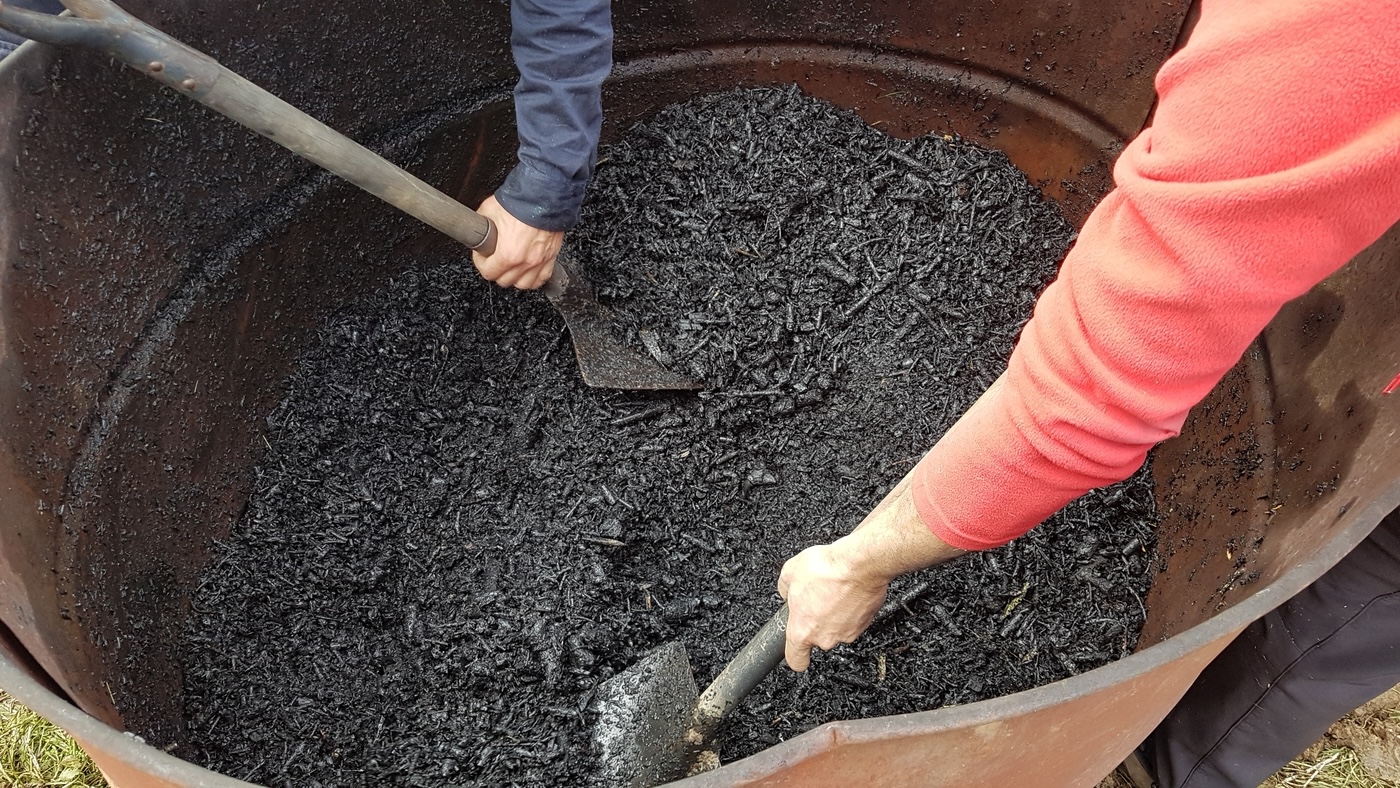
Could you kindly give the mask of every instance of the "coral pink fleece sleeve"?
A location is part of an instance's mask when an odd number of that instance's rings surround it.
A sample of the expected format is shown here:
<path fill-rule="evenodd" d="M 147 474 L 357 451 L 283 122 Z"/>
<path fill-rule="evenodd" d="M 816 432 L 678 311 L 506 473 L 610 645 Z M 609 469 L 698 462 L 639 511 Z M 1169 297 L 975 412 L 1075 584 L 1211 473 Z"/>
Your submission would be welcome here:
<path fill-rule="evenodd" d="M 1151 446 L 1178 433 L 1189 409 L 1206 395 L 1285 302 L 1299 296 L 1382 235 L 1400 216 L 1400 3 L 1393 0 L 1201 0 L 1201 18 L 1187 45 L 1163 65 L 1156 79 L 1159 102 L 1154 122 L 1125 149 L 1114 169 L 1116 189 L 1093 211 L 1053 284 L 1041 296 L 1004 373 L 920 462 L 913 477 L 914 501 L 922 519 L 945 542 L 963 549 L 986 549 L 1021 535 L 1085 491 L 1126 478 L 1141 466 Z"/>

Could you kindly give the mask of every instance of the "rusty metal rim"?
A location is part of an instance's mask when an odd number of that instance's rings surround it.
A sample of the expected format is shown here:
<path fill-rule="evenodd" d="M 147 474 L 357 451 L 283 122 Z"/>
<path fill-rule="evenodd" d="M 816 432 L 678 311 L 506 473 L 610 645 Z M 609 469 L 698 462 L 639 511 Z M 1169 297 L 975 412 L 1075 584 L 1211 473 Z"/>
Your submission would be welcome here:
<path fill-rule="evenodd" d="M 1399 483 L 1351 515 L 1354 521 L 1331 539 L 1325 547 L 1237 605 L 1132 656 L 1069 679 L 989 701 L 905 715 L 830 723 L 720 770 L 683 782 L 687 786 L 718 785 L 770 773 L 802 754 L 837 741 L 861 741 L 964 727 L 1003 719 L 1082 697 L 1147 673 L 1211 643 L 1250 623 L 1307 586 L 1363 540 L 1378 521 L 1400 503 Z M 221 788 L 253 785 L 190 763 L 111 728 L 50 692 L 7 658 L 0 657 L 0 684 L 20 701 L 77 737 L 106 760 L 132 765 L 154 776 Z M 764 52 L 836 65 L 851 65 L 853 58 L 920 78 L 939 80 L 966 89 L 986 91 L 1019 105 L 1034 98 L 1038 112 L 1045 115 L 1047 105 L 1056 110 L 1047 116 L 1091 140 L 1108 139 L 1115 145 L 1119 138 L 1101 122 L 1067 102 L 1017 84 L 1013 79 L 925 58 L 822 45 L 814 59 L 812 50 L 784 44 Z M 683 60 L 674 54 L 642 55 L 619 67 L 619 77 L 652 69 L 664 71 L 681 67 Z M 44 55 L 23 53 L 43 46 L 29 41 L 0 63 L 0 78 L 7 78 L 31 61 L 41 66 Z M 753 57 L 735 46 L 708 47 L 708 62 L 719 64 Z M 1325 519 L 1321 511 L 1312 520 Z"/>
<path fill-rule="evenodd" d="M 215 788 L 247 788 L 253 784 L 222 775 L 183 760 L 108 726 L 51 693 L 22 671 L 9 659 L 0 654 L 0 687 L 23 704 L 72 735 L 91 753 L 97 752 L 101 761 L 117 761 L 140 769 L 155 777 L 186 781 L 193 784 Z"/>
<path fill-rule="evenodd" d="M 801 754 L 821 747 L 824 742 L 857 742 L 888 738 L 893 734 L 914 735 L 981 724 L 1064 703 L 1145 674 L 1240 629 L 1302 590 L 1359 544 L 1385 515 L 1400 505 L 1400 483 L 1353 515 L 1354 523 L 1332 539 L 1327 546 L 1239 604 L 1171 638 L 1124 659 L 1068 679 L 988 701 L 904 715 L 828 723 L 795 738 L 713 772 L 673 784 L 693 788 L 724 785 L 774 772 Z M 6 658 L 0 656 L 0 683 L 11 695 L 103 755 L 156 775 L 220 788 L 252 785 L 182 760 L 109 727 L 48 691 Z"/>
<path fill-rule="evenodd" d="M 1137 678 L 1249 625 L 1311 584 L 1365 539 L 1384 516 L 1400 506 L 1400 483 L 1355 513 L 1353 523 L 1331 539 L 1324 548 L 1242 602 L 1181 633 L 1126 658 L 1076 676 L 1019 693 L 967 705 L 901 715 L 828 723 L 714 772 L 671 784 L 688 788 L 723 785 L 772 773 L 804 754 L 820 749 L 823 741 L 834 743 L 886 740 L 897 734 L 908 736 L 977 725 L 1021 715 L 1092 694 L 1098 690 Z"/>
<path fill-rule="evenodd" d="M 959 90 L 996 97 L 1049 120 L 1100 149 L 1114 149 L 1121 145 L 1124 137 L 1136 132 L 1120 133 L 1102 119 L 1069 101 L 1000 73 L 919 53 L 895 50 L 878 50 L 819 42 L 798 43 L 788 42 L 767 44 L 746 41 L 743 45 L 724 43 L 698 44 L 684 51 L 645 52 L 627 56 L 626 60 L 615 65 L 612 78 L 623 82 L 644 75 L 675 73 L 705 65 L 731 67 L 774 59 L 809 63 L 833 70 L 857 67 L 869 72 L 900 76 L 905 79 L 944 84 Z"/>
<path fill-rule="evenodd" d="M 31 40 L 26 40 L 8 54 L 9 55 L 0 60 L 0 78 L 5 75 L 7 68 L 15 68 L 11 64 L 20 60 L 22 55 L 31 49 L 45 46 L 38 42 Z M 64 11 L 60 12 L 59 16 L 72 16 L 71 12 L 65 9 Z"/>
<path fill-rule="evenodd" d="M 17 68 L 10 63 L 19 60 L 24 53 L 31 49 L 42 46 L 37 42 L 30 40 L 26 40 L 13 50 L 4 58 L 0 60 L 0 78 L 6 75 L 7 69 Z"/>

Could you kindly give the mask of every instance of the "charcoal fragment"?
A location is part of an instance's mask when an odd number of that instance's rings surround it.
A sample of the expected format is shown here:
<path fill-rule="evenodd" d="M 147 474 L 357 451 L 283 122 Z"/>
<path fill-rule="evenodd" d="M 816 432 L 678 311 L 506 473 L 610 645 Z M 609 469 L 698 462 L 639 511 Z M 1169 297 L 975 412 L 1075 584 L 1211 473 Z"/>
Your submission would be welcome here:
<path fill-rule="evenodd" d="M 200 583 L 182 647 L 187 733 L 180 756 L 252 782 L 276 786 L 589 785 L 594 773 L 589 700 L 599 684 L 672 639 L 685 642 L 698 677 L 713 677 L 779 604 L 774 582 L 786 558 L 848 532 L 1002 372 L 1017 335 L 1071 240 L 1074 230 L 1004 156 L 956 138 L 895 139 L 792 87 L 728 91 L 662 109 L 604 149 L 580 222 L 565 242 L 615 317 L 618 334 L 650 357 L 707 380 L 703 393 L 609 392 L 583 386 L 560 319 L 538 295 L 501 291 L 470 275 L 470 257 L 454 249 L 419 252 L 323 325 L 271 415 L 246 509 Z M 817 656 L 808 676 L 777 670 L 725 724 L 725 759 L 738 758 L 831 720 L 907 713 L 1008 694 L 1095 668 L 1134 647 L 1154 551 L 1151 482 L 1146 470 L 1108 492 L 1084 497 L 1012 544 L 895 581 L 890 614 L 855 643 Z"/>
<path fill-rule="evenodd" d="M 701 604 L 699 598 L 685 597 L 669 602 L 663 609 L 663 619 L 671 623 L 677 623 L 691 618 L 700 610 Z"/>

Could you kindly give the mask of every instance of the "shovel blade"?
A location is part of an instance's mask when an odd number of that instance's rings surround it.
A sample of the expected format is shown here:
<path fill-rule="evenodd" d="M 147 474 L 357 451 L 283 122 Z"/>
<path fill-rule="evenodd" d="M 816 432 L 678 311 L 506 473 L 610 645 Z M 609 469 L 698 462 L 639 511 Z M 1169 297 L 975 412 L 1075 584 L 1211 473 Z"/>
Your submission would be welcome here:
<path fill-rule="evenodd" d="M 600 783 L 605 788 L 649 788 L 686 777 L 690 769 L 684 734 L 698 697 L 698 690 L 684 645 L 673 641 L 659 648 L 635 665 L 601 684 L 597 693 L 598 722 L 594 730 L 594 739 L 600 753 Z"/>
<path fill-rule="evenodd" d="M 619 342 L 613 334 L 613 322 L 608 312 L 597 300 L 590 286 L 562 257 L 556 261 L 554 274 L 544 288 L 546 296 L 565 321 L 570 333 L 580 371 L 585 383 L 592 387 L 632 390 L 695 390 L 704 387 L 703 381 L 668 370 L 658 361 Z"/>

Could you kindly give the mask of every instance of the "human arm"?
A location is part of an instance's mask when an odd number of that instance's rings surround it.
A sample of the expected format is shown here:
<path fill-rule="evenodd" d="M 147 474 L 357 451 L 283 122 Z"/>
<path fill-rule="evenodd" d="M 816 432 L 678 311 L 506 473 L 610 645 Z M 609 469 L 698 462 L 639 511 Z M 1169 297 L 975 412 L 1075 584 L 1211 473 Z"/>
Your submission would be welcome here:
<path fill-rule="evenodd" d="M 1284 303 L 1304 293 L 1379 237 L 1400 217 L 1400 29 L 1394 23 L 1395 4 L 1305 0 L 1269 4 L 1208 0 L 1188 45 L 1164 65 L 1156 78 L 1159 102 L 1154 122 L 1126 148 L 1115 167 L 1116 189 L 1093 211 L 1055 281 L 1041 297 L 1004 374 L 923 459 L 914 475 L 914 499 L 923 519 L 943 540 L 971 550 L 995 547 L 1023 533 L 1084 492 L 1125 478 L 1141 466 L 1150 447 L 1178 433 L 1189 410 L 1212 389 Z"/>
<path fill-rule="evenodd" d="M 576 223 L 587 185 L 593 173 L 602 118 L 601 85 L 611 68 L 612 36 L 610 5 L 607 0 L 512 0 L 512 51 L 520 76 L 514 92 L 519 145 L 517 164 L 494 195 L 478 209 L 497 224 L 499 236 L 495 252 L 488 257 L 473 252 L 473 262 L 484 277 L 501 285 L 532 289 L 548 280 L 565 232 Z"/>
<path fill-rule="evenodd" d="M 1300 295 L 1371 243 L 1400 218 L 1400 31 L 1394 24 L 1395 5 L 1336 0 L 1258 4 L 1237 0 L 1207 0 L 1189 44 L 1163 67 L 1157 78 L 1159 101 L 1155 122 L 1127 147 L 1115 167 L 1116 189 L 1094 210 L 1054 283 L 1043 293 L 1004 374 L 930 451 L 911 474 L 912 500 L 920 519 L 944 544 L 968 550 L 993 548 L 1023 533 L 1085 491 L 1129 477 L 1155 444 L 1178 433 L 1189 408 L 1205 396 L 1285 302 Z"/>
<path fill-rule="evenodd" d="M 812 646 L 825 649 L 854 641 L 867 627 L 885 600 L 889 583 L 897 576 L 949 560 L 965 552 L 939 539 L 919 518 L 911 493 L 911 475 L 907 475 L 850 534 L 829 545 L 818 545 L 808 548 L 785 563 L 778 581 L 779 592 L 789 605 L 787 632 L 786 663 L 795 671 L 806 671 Z"/>

